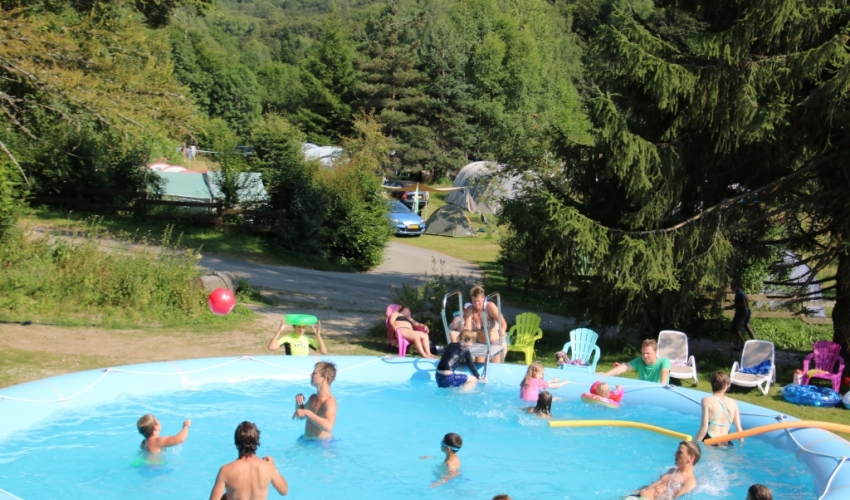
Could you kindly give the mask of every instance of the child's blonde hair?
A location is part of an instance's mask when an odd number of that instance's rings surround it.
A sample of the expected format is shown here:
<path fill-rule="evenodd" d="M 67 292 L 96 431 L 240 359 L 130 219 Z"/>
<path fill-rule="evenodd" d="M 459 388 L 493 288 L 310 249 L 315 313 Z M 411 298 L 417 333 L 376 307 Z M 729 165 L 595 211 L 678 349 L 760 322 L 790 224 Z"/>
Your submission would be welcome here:
<path fill-rule="evenodd" d="M 603 381 L 596 386 L 595 390 L 595 394 L 599 396 L 604 398 L 608 398 L 610 394 L 610 388 L 608 384 Z"/>
<path fill-rule="evenodd" d="M 460 334 L 458 340 L 461 343 L 470 343 L 474 342 L 477 338 L 475 332 L 468 329 L 464 329 Z"/>
<path fill-rule="evenodd" d="M 137 428 L 140 434 L 144 436 L 146 439 L 151 436 L 155 428 L 156 420 L 153 414 L 144 414 L 137 422 Z"/>
<path fill-rule="evenodd" d="M 528 368 L 527 372 L 521 384 L 522 387 L 529 385 L 531 379 L 544 372 L 544 366 L 539 362 L 534 361 Z"/>

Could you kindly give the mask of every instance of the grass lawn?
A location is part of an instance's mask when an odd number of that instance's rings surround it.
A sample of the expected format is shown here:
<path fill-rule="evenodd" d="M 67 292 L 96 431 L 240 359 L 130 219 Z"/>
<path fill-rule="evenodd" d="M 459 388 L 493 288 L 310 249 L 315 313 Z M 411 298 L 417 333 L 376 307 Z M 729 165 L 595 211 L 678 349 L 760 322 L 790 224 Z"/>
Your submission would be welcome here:
<path fill-rule="evenodd" d="M 163 244 L 163 236 L 171 229 L 172 238 L 179 246 L 207 253 L 229 257 L 262 264 L 274 264 L 332 271 L 353 271 L 349 266 L 332 263 L 313 255 L 287 253 L 281 250 L 275 243 L 274 239 L 259 235 L 234 231 L 219 231 L 213 228 L 194 225 L 191 219 L 178 219 L 172 222 L 138 220 L 131 215 L 114 214 L 104 216 L 64 211 L 58 208 L 41 206 L 34 208 L 29 216 L 22 220 L 22 224 L 32 226 L 46 226 L 59 230 L 75 231 L 95 225 L 118 239 L 157 245 Z"/>

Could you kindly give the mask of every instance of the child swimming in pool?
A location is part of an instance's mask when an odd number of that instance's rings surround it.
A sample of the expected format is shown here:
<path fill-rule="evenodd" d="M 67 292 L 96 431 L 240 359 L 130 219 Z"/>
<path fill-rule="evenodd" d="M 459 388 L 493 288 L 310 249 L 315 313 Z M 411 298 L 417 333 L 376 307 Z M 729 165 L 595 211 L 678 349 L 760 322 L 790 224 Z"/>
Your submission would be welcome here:
<path fill-rule="evenodd" d="M 472 390 L 480 379 L 484 384 L 487 380 L 482 378 L 477 371 L 473 362 L 469 348 L 474 341 L 476 337 L 475 333 L 470 330 L 463 330 L 460 335 L 457 343 L 450 343 L 445 349 L 438 365 L 435 376 L 438 386 L 442 388 L 462 387 L 465 391 Z M 462 361 L 465 362 L 470 372 L 473 376 L 471 377 L 464 374 L 455 373 L 455 369 L 459 366 Z"/>
<path fill-rule="evenodd" d="M 536 406 L 526 408 L 526 413 L 530 414 L 534 413 L 539 418 L 551 419 L 552 417 L 551 412 L 552 396 L 550 392 L 544 390 L 539 394 Z"/>
<path fill-rule="evenodd" d="M 443 451 L 446 457 L 443 463 L 445 470 L 441 478 L 430 485 L 433 488 L 441 485 L 458 476 L 461 464 L 457 453 L 462 446 L 462 440 L 461 436 L 455 433 L 447 433 L 444 437 L 440 444 L 442 453 Z M 422 456 L 420 459 L 435 458 L 432 456 Z"/>
<path fill-rule="evenodd" d="M 523 401 L 536 402 L 539 394 L 541 390 L 549 388 L 558 388 L 570 383 L 566 380 L 562 381 L 556 378 L 548 382 L 543 380 L 544 372 L 544 368 L 540 362 L 535 362 L 530 365 L 524 378 L 521 384 L 521 392 L 520 396 Z"/>
<path fill-rule="evenodd" d="M 192 420 L 184 420 L 182 429 L 176 436 L 170 436 L 160 437 L 161 424 L 155 416 L 151 414 L 146 414 L 137 421 L 137 429 L 145 438 L 141 443 L 141 449 L 150 453 L 155 454 L 160 452 L 164 448 L 182 444 L 187 439 Z"/>
<path fill-rule="evenodd" d="M 620 402 L 624 394 L 624 390 L 621 385 L 617 385 L 613 391 L 611 390 L 609 385 L 605 382 L 597 381 L 591 386 L 590 391 L 591 393 L 606 399 L 610 399 L 616 402 Z"/>

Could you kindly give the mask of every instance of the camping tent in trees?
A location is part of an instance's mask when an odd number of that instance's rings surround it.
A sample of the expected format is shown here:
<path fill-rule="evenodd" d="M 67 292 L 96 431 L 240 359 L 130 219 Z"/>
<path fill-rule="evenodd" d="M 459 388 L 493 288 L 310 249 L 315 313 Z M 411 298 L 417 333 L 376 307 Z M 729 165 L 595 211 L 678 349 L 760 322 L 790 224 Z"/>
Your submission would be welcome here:
<path fill-rule="evenodd" d="M 470 212 L 480 212 L 484 214 L 497 214 L 501 208 L 500 198 L 512 198 L 520 180 L 519 175 L 503 179 L 499 174 L 500 166 L 494 162 L 479 161 L 468 164 L 461 169 L 454 181 L 453 186 L 467 188 L 453 193 L 446 198 L 447 203 L 458 206 Z"/>
<path fill-rule="evenodd" d="M 454 205 L 445 205 L 434 212 L 429 218 L 426 225 L 426 234 L 439 235 L 455 237 L 475 237 L 475 231 L 471 223 L 460 208 Z"/>

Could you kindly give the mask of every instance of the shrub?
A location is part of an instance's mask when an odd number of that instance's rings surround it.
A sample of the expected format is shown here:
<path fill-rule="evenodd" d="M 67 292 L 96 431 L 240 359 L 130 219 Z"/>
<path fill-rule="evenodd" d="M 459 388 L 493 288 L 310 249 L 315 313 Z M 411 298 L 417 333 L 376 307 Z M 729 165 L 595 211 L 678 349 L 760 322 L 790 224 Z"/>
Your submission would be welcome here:
<path fill-rule="evenodd" d="M 316 181 L 318 166 L 314 163 L 305 162 L 301 146 L 303 135 L 291 124 L 281 116 L 270 115 L 262 119 L 254 129 L 252 135 L 253 145 L 259 168 L 266 183 L 271 209 L 286 209 L 286 222 L 282 244 L 286 250 L 295 251 L 302 253 L 322 253 L 320 238 L 320 233 L 325 211 L 325 200 L 323 191 Z"/>
<path fill-rule="evenodd" d="M 325 198 L 325 214 L 321 232 L 322 246 L 330 259 L 337 262 L 350 264 L 356 270 L 365 271 L 381 263 L 385 246 L 392 233 L 387 217 L 387 202 L 382 193 L 381 182 L 377 176 L 362 166 L 340 162 L 331 169 L 322 169 L 320 176 Z"/>
<path fill-rule="evenodd" d="M 24 194 L 21 189 L 21 185 L 20 178 L 11 161 L 4 157 L 0 161 L 0 241 L 2 241 L 7 231 L 13 227 L 20 213 L 23 204 L 22 197 Z"/>
<path fill-rule="evenodd" d="M 102 251 L 97 236 L 98 228 L 94 224 L 85 229 L 90 237 L 76 240 L 57 238 L 30 239 L 19 231 L 11 231 L 0 248 L 0 311 L 9 318 L 93 323 L 102 324 L 136 324 L 140 325 L 197 323 L 199 319 L 215 321 L 208 312 L 204 292 L 195 279 L 199 274 L 194 253 L 168 248 L 169 231 L 162 237 L 166 247 L 158 253 L 120 248 Z"/>

